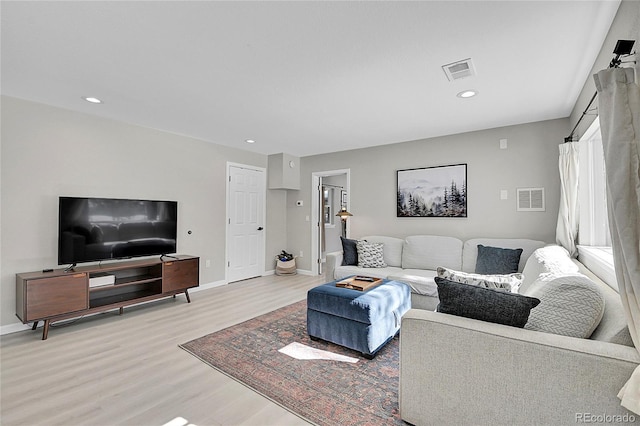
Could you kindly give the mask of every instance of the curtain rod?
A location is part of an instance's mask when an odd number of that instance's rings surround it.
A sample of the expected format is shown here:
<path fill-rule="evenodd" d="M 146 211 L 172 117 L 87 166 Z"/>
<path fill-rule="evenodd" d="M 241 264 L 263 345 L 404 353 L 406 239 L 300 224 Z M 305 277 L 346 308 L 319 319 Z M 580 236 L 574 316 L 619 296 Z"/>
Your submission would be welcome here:
<path fill-rule="evenodd" d="M 571 142 L 572 142 L 574 133 L 580 124 L 584 117 L 587 114 L 591 107 L 597 96 L 597 91 L 596 91 L 589 102 L 586 108 L 583 112 L 581 116 L 572 130 L 569 136 L 564 138 L 564 143 Z"/>
<path fill-rule="evenodd" d="M 631 51 L 636 40 L 618 40 L 615 47 L 613 52 L 616 56 L 610 61 L 608 68 L 618 68 L 622 62 L 620 58 L 622 56 L 630 56 L 636 53 Z M 596 91 L 589 102 L 586 108 L 579 119 L 568 137 L 565 137 L 564 143 L 571 142 L 573 141 L 573 137 L 576 130 L 591 107 L 597 96 L 597 91 Z M 634 63 L 636 61 L 628 61 Z"/>

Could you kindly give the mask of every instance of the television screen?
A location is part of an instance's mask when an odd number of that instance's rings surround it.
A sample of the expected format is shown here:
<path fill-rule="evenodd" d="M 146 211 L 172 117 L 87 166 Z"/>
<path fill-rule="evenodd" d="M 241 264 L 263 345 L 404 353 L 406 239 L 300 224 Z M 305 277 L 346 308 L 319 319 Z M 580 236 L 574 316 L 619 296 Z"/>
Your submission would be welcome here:
<path fill-rule="evenodd" d="M 58 261 L 59 265 L 75 263 L 175 253 L 177 233 L 177 201 L 161 201 L 97 198 L 59 197 Z"/>

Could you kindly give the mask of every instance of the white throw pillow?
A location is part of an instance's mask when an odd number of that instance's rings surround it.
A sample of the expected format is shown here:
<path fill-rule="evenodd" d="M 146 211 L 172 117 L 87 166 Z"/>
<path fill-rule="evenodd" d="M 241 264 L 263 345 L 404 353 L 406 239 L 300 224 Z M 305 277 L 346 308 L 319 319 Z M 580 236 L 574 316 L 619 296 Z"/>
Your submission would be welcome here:
<path fill-rule="evenodd" d="M 538 331 L 579 338 L 589 338 L 600 322 L 604 314 L 605 300 L 604 294 L 598 286 L 586 276 L 578 273 L 574 274 L 563 274 L 543 273 L 526 290 L 525 295 L 540 299 L 540 304 L 532 310 L 525 328 Z"/>
<path fill-rule="evenodd" d="M 522 273 L 516 273 L 500 275 L 489 275 L 463 272 L 442 267 L 438 267 L 437 270 L 438 277 L 453 281 L 460 283 L 469 284 L 481 287 L 510 292 L 516 292 L 522 281 L 523 277 Z"/>
<path fill-rule="evenodd" d="M 366 236 L 359 239 L 369 242 L 380 243 L 384 244 L 383 251 L 384 261 L 388 266 L 401 267 L 402 261 L 402 252 L 404 240 L 399 238 L 384 236 Z"/>
<path fill-rule="evenodd" d="M 357 241 L 358 262 L 358 266 L 364 268 L 382 268 L 387 266 L 384 260 L 383 251 L 383 244 L 364 241 Z"/>

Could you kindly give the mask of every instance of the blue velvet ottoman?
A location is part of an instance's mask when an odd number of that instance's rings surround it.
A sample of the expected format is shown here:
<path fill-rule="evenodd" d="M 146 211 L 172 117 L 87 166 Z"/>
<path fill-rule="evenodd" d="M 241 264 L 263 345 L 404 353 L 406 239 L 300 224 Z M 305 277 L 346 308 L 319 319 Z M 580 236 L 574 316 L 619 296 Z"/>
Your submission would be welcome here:
<path fill-rule="evenodd" d="M 308 291 L 307 304 L 307 332 L 312 339 L 319 339 L 327 341 L 359 351 L 366 357 L 370 359 L 389 341 L 396 335 L 400 328 L 401 318 L 411 307 L 410 287 L 402 282 L 385 280 L 381 284 L 366 291 L 360 291 L 336 286 L 335 281 L 314 288 Z"/>

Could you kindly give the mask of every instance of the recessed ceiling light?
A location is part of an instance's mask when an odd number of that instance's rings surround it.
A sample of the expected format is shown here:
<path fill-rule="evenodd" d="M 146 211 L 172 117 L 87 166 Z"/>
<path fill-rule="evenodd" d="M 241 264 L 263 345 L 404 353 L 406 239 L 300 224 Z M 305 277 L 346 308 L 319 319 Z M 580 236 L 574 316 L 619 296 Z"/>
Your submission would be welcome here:
<path fill-rule="evenodd" d="M 479 93 L 477 91 L 473 90 L 466 90 L 457 94 L 457 97 L 462 98 L 470 98 L 475 96 Z"/>
<path fill-rule="evenodd" d="M 83 97 L 82 99 L 86 100 L 88 102 L 96 104 L 100 104 L 103 102 L 99 99 L 94 97 Z"/>
<path fill-rule="evenodd" d="M 255 143 L 255 140 L 250 139 L 246 139 L 248 140 L 245 140 L 245 142 L 251 144 Z"/>

